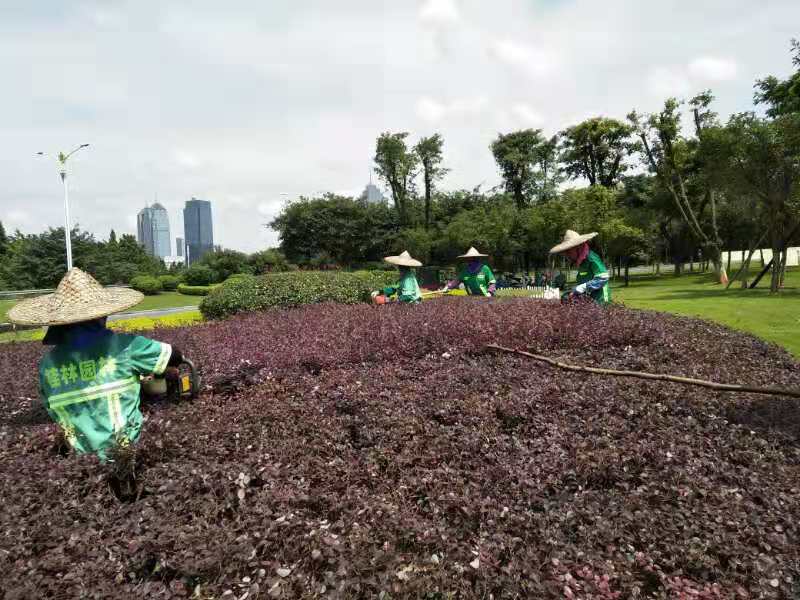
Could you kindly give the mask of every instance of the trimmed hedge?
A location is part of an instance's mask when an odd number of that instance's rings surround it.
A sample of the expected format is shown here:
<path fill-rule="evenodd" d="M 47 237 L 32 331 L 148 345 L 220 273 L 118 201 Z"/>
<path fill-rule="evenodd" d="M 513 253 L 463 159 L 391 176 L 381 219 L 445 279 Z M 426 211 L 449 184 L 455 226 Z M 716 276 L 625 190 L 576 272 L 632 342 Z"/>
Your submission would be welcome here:
<path fill-rule="evenodd" d="M 181 284 L 177 286 L 177 290 L 180 294 L 196 296 L 207 296 L 216 286 L 194 286 L 185 284 Z"/>
<path fill-rule="evenodd" d="M 161 283 L 163 290 L 168 291 L 175 291 L 180 283 L 181 283 L 181 279 L 177 276 L 171 275 L 162 275 L 158 278 Z"/>
<path fill-rule="evenodd" d="M 374 271 L 341 272 L 335 271 L 303 271 L 299 272 L 271 273 L 258 277 L 241 278 L 226 282 L 217 288 L 202 301 L 200 309 L 205 318 L 222 318 L 236 313 L 257 311 L 272 308 L 285 308 L 325 302 L 353 304 L 369 301 L 371 291 L 382 288 L 397 282 L 398 276 L 396 272 Z"/>
<path fill-rule="evenodd" d="M 163 289 L 161 281 L 155 277 L 144 275 L 131 278 L 130 285 L 132 288 L 146 295 L 155 295 L 162 291 Z"/>

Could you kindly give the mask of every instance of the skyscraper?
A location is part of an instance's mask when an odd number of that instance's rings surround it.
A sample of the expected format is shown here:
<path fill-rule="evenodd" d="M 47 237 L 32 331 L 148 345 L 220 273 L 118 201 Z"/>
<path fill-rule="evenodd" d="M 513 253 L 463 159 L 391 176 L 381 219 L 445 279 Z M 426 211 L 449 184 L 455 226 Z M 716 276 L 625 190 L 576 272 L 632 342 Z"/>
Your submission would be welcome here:
<path fill-rule="evenodd" d="M 149 255 L 153 255 L 154 248 L 153 243 L 152 212 L 151 208 L 146 206 L 137 214 L 137 240 Z"/>
<path fill-rule="evenodd" d="M 209 201 L 193 198 L 186 202 L 183 213 L 184 217 L 184 235 L 187 260 L 187 265 L 193 264 L 202 258 L 205 254 L 213 249 L 213 231 L 211 205 Z"/>
<path fill-rule="evenodd" d="M 385 202 L 386 200 L 379 188 L 372 183 L 372 170 L 370 170 L 370 180 L 359 198 L 364 204 L 377 204 Z"/>
<path fill-rule="evenodd" d="M 171 255 L 171 243 L 168 213 L 160 203 L 154 203 L 151 207 L 146 207 L 139 212 L 137 218 L 137 239 L 148 254 L 163 259 Z"/>
<path fill-rule="evenodd" d="M 176 237 L 176 256 L 179 257 L 183 257 L 184 255 L 184 242 L 183 238 L 179 237 Z"/>

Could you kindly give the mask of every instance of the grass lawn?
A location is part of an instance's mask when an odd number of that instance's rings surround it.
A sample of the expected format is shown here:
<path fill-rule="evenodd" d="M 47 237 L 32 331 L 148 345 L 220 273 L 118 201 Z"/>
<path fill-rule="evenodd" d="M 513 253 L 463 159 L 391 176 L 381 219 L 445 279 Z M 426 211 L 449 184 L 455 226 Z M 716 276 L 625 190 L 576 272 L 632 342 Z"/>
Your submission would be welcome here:
<path fill-rule="evenodd" d="M 176 292 L 163 292 L 154 296 L 146 296 L 142 302 L 125 312 L 136 312 L 148 310 L 175 308 L 187 306 L 198 306 L 204 297 L 200 296 L 193 296 L 180 294 Z M 0 322 L 7 322 L 7 311 L 18 301 L 14 300 L 0 300 Z"/>
<path fill-rule="evenodd" d="M 800 268 L 789 268 L 786 277 L 786 287 L 777 295 L 770 295 L 767 275 L 755 290 L 741 290 L 735 282 L 729 291 L 713 283 L 713 274 L 690 274 L 677 277 L 667 274 L 659 276 L 639 276 L 631 278 L 631 285 L 627 288 L 622 287 L 622 281 L 614 281 L 613 299 L 630 307 L 650 309 L 713 320 L 736 329 L 752 333 L 764 339 L 782 345 L 800 359 Z"/>
<path fill-rule="evenodd" d="M 109 323 L 109 328 L 118 331 L 139 331 L 162 327 L 177 327 L 191 325 L 203 321 L 200 311 L 192 310 L 159 317 L 138 317 L 114 321 Z M 37 341 L 44 337 L 44 328 L 15 332 L 0 333 L 0 343 L 12 342 Z"/>

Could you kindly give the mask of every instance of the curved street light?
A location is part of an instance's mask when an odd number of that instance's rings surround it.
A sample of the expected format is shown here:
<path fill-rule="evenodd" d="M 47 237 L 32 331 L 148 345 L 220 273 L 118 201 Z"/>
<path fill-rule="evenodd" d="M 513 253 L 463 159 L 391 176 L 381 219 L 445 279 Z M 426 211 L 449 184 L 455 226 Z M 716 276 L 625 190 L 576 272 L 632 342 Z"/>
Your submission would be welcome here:
<path fill-rule="evenodd" d="M 78 146 L 68 153 L 59 152 L 57 158 L 59 170 L 64 190 L 65 227 L 65 235 L 67 262 L 67 271 L 71 270 L 73 265 L 72 258 L 71 235 L 71 229 L 69 207 L 68 187 L 66 178 L 67 174 L 66 162 L 70 157 L 83 148 L 89 147 L 89 143 L 85 143 Z M 46 156 L 45 152 L 38 152 L 37 155 L 42 156 Z"/>

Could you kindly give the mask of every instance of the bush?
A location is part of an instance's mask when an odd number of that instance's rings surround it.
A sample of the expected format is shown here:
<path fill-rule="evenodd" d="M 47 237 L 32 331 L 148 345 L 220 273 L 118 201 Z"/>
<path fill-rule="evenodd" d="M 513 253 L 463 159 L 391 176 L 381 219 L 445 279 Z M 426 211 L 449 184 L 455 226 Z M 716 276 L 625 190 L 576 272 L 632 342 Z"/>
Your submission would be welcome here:
<path fill-rule="evenodd" d="M 134 289 L 146 295 L 155 295 L 162 291 L 163 287 L 161 282 L 158 278 L 146 275 L 141 275 L 131 279 L 130 286 Z"/>
<path fill-rule="evenodd" d="M 158 278 L 161 283 L 163 290 L 168 291 L 175 291 L 180 283 L 180 277 L 173 275 L 162 275 Z"/>
<path fill-rule="evenodd" d="M 189 267 L 182 276 L 185 283 L 191 286 L 206 286 L 212 283 L 214 275 L 211 268 L 204 264 L 197 264 Z"/>
<path fill-rule="evenodd" d="M 177 290 L 180 294 L 196 296 L 207 296 L 216 286 L 201 285 L 195 286 L 183 284 L 177 286 Z"/>
<path fill-rule="evenodd" d="M 352 304 L 369 301 L 370 292 L 396 282 L 398 278 L 397 272 L 372 271 L 340 272 L 305 271 L 267 274 L 259 277 L 245 277 L 224 283 L 204 300 L 201 304 L 200 310 L 206 318 L 220 318 L 241 312 L 249 312 L 278 307 L 284 308 L 326 302 Z"/>

